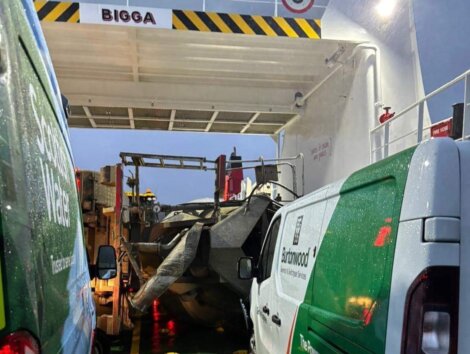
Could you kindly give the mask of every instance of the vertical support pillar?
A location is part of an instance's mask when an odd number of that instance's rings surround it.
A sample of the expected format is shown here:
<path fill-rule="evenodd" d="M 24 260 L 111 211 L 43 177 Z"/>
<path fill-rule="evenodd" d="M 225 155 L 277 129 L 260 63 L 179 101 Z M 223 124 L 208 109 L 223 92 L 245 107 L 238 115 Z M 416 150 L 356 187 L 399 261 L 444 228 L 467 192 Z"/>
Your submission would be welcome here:
<path fill-rule="evenodd" d="M 220 155 L 216 160 L 216 178 L 215 182 L 214 203 L 214 216 L 219 218 L 220 212 L 219 208 L 220 204 L 220 196 L 223 196 L 226 186 L 225 187 L 226 171 L 226 155 Z"/>
<path fill-rule="evenodd" d="M 134 197 L 137 198 L 133 201 L 138 205 L 136 206 L 140 207 L 140 182 L 139 171 L 139 167 L 136 163 L 135 167 L 136 185 L 136 192 Z"/>
<path fill-rule="evenodd" d="M 383 158 L 387 158 L 389 155 L 389 149 L 390 133 L 390 129 L 389 124 L 390 123 L 386 122 L 384 128 L 384 139 L 383 154 Z"/>
<path fill-rule="evenodd" d="M 114 167 L 116 168 L 115 179 L 115 193 L 114 212 L 110 218 L 111 225 L 109 231 L 112 234 L 108 235 L 110 240 L 109 244 L 114 247 L 118 255 L 120 255 L 121 218 L 122 198 L 122 186 L 123 174 L 122 165 L 118 164 Z M 119 335 L 121 329 L 121 325 L 123 317 L 123 309 L 121 305 L 122 296 L 121 291 L 121 282 L 122 272 L 121 265 L 118 263 L 117 275 L 113 282 L 112 309 L 112 333 L 108 333 L 114 335 Z"/>
<path fill-rule="evenodd" d="M 422 102 L 419 104 L 418 111 L 418 125 L 417 138 L 417 142 L 418 144 L 422 142 L 423 138 L 423 134 L 424 118 L 424 102 Z"/>
<path fill-rule="evenodd" d="M 463 139 L 469 139 L 470 137 L 470 73 L 467 73 L 466 77 L 465 78 L 465 87 L 464 106 L 464 110 L 463 129 Z"/>
<path fill-rule="evenodd" d="M 282 150 L 281 140 L 282 136 L 282 131 L 280 132 L 278 132 L 276 136 L 277 138 L 277 144 L 276 155 L 276 159 L 280 159 L 281 158 Z M 275 199 L 280 191 L 280 187 L 279 189 L 278 186 L 273 184 L 272 188 L 272 195 L 273 199 Z"/>

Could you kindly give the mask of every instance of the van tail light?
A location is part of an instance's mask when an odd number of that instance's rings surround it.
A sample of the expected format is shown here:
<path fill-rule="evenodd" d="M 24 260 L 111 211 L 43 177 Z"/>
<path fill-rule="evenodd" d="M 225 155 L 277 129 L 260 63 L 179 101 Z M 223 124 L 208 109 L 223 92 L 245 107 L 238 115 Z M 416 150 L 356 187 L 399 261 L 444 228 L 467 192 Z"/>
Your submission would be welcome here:
<path fill-rule="evenodd" d="M 457 354 L 459 295 L 459 267 L 453 267 L 439 266 L 427 268 L 417 277 L 409 289 L 406 302 L 403 331 L 402 354 Z"/>
<path fill-rule="evenodd" d="M 25 331 L 19 331 L 10 334 L 6 336 L 0 340 L 0 354 L 40 354 L 38 343 L 34 337 Z"/>
<path fill-rule="evenodd" d="M 77 191 L 80 196 L 81 194 L 81 173 L 79 169 L 77 168 L 75 168 L 75 178 Z"/>

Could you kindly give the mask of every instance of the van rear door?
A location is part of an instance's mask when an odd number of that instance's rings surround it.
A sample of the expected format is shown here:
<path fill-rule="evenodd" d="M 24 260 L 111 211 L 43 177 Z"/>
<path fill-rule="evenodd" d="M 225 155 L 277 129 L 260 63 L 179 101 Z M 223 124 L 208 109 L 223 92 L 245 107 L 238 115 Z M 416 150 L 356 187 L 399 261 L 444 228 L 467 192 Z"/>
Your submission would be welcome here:
<path fill-rule="evenodd" d="M 470 141 L 458 143 L 461 167 L 461 221 L 460 244 L 460 287 L 459 310 L 459 320 L 458 353 L 467 353 L 470 347 L 470 257 Z"/>

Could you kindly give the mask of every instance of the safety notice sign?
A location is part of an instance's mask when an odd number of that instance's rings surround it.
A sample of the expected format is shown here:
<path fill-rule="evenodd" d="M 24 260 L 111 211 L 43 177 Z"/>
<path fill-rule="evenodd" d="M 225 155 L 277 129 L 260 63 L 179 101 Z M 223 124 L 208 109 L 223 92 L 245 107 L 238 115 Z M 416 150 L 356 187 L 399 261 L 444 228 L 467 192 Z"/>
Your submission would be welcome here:
<path fill-rule="evenodd" d="M 311 9 L 314 4 L 315 0 L 282 0 L 283 5 L 290 11 L 297 14 L 304 13 Z"/>

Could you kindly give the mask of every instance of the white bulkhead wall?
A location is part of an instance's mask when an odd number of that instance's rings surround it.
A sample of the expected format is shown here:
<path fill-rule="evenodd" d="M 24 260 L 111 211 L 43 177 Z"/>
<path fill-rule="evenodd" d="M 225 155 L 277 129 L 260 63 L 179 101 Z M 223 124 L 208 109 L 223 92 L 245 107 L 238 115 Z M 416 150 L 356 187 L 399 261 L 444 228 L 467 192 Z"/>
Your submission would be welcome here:
<path fill-rule="evenodd" d="M 282 141 L 282 156 L 294 156 L 302 152 L 305 157 L 305 194 L 347 176 L 370 163 L 369 130 L 379 124 L 377 113 L 375 106 L 376 101 L 374 85 L 375 52 L 370 49 L 363 49 L 358 52 L 354 59 L 347 63 L 328 81 L 308 99 L 303 116 L 291 125 L 286 128 Z M 416 44 L 416 37 L 409 0 L 397 0 L 395 12 L 390 18 L 382 18 L 377 11 L 376 6 L 381 0 L 331 0 L 322 20 L 322 38 L 329 39 L 354 41 L 373 44 L 379 48 L 381 73 L 380 80 L 382 89 L 379 93 L 381 104 L 392 107 L 392 112 L 399 112 L 424 96 L 424 92 Z M 391 125 L 390 140 L 416 129 L 418 113 L 416 109 Z M 390 153 L 415 144 L 416 134 L 390 146 Z M 292 187 L 292 177 L 288 170 L 282 170 L 281 182 Z M 374 147 L 383 144 L 382 136 L 378 136 L 373 142 Z M 297 181 L 299 193 L 302 193 L 301 172 Z M 425 108 L 425 127 L 429 122 L 429 117 Z M 288 194 L 282 194 L 288 200 Z"/>

